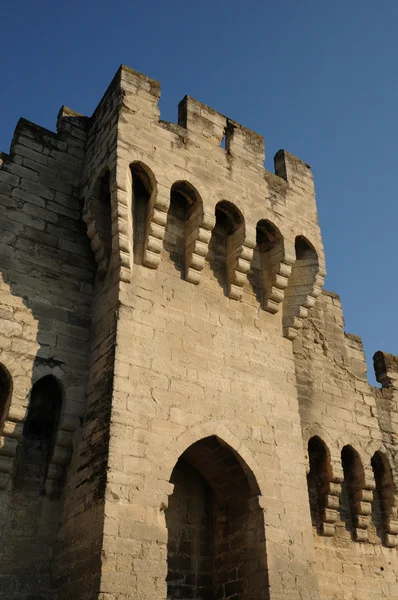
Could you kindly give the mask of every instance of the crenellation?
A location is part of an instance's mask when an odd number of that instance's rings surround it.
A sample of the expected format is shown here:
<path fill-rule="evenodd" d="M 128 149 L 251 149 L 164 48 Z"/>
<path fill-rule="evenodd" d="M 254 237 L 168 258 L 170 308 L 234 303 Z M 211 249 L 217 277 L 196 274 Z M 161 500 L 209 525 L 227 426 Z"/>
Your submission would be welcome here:
<path fill-rule="evenodd" d="M 362 339 L 345 332 L 340 298 L 322 290 L 325 262 L 310 166 L 283 150 L 275 156 L 275 174 L 264 170 L 264 138 L 187 95 L 178 106 L 178 125 L 159 120 L 160 83 L 122 65 L 90 118 L 62 106 L 55 134 L 23 119 L 17 125 L 10 154 L 0 156 L 0 498 L 1 572 L 0 599 L 83 600 L 161 600 L 191 597 L 226 600 L 303 600 L 395 598 L 395 560 L 398 544 L 397 465 L 394 452 L 398 437 L 396 357 L 379 351 L 375 356 L 375 372 L 382 389 L 368 385 Z"/>
<path fill-rule="evenodd" d="M 318 391 L 308 389 L 308 384 L 299 386 L 299 398 L 302 426 L 307 433 L 304 437 L 304 444 L 314 435 L 318 435 L 327 445 L 332 457 L 333 470 L 341 482 L 342 490 L 340 494 L 339 509 L 330 541 L 322 543 L 315 538 L 319 564 L 326 555 L 328 561 L 334 560 L 337 569 L 340 565 L 342 551 L 347 562 L 358 561 L 365 571 L 370 568 L 371 560 L 381 561 L 383 570 L 390 567 L 383 561 L 390 560 L 380 546 L 387 548 L 395 547 L 396 542 L 394 536 L 390 537 L 388 521 L 382 522 L 375 512 L 379 488 L 374 476 L 373 457 L 382 449 L 393 463 L 390 434 L 391 430 L 389 415 L 391 408 L 380 397 L 381 392 L 366 382 L 366 365 L 362 342 L 359 337 L 344 332 L 340 298 L 335 294 L 323 292 L 303 329 L 303 340 L 295 342 L 298 361 L 296 365 L 298 378 L 308 382 L 315 365 L 326 382 L 328 394 L 320 395 Z M 332 583 L 325 574 L 320 580 L 321 591 L 328 598 L 344 587 L 344 580 L 339 578 Z M 338 456 L 347 448 L 352 448 L 353 456 L 358 455 L 357 466 L 351 467 L 342 472 L 340 466 L 343 456 Z M 322 331 L 321 345 L 316 353 L 310 343 L 303 345 L 304 339 L 311 339 L 310 329 L 318 335 Z M 347 528 L 355 543 L 364 545 L 361 553 L 355 554 L 355 548 L 347 547 Z M 346 487 L 354 484 L 351 473 L 360 473 L 363 468 L 362 479 L 355 475 L 356 487 Z M 366 549 L 369 544 L 375 549 L 370 554 Z M 324 416 L 333 415 L 334 424 Z M 311 347 L 313 353 L 311 360 L 308 353 Z M 338 554 L 331 558 L 331 551 Z"/>
<path fill-rule="evenodd" d="M 179 103 L 178 110 L 178 125 L 187 129 L 189 133 L 196 134 L 205 138 L 204 142 L 208 141 L 218 145 L 220 145 L 227 133 L 227 118 L 211 108 L 186 95 L 183 100 Z"/>
<path fill-rule="evenodd" d="M 384 352 L 379 351 L 375 353 L 373 358 L 376 377 L 377 381 L 382 385 L 382 388 L 391 388 L 396 389 L 398 382 L 398 357 Z"/>

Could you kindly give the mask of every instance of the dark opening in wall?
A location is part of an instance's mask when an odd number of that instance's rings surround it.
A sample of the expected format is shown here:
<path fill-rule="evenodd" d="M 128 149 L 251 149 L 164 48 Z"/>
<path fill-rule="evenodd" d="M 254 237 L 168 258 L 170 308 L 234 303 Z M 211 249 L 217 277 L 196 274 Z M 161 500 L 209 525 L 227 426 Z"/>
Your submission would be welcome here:
<path fill-rule="evenodd" d="M 186 270 L 186 256 L 189 244 L 195 241 L 203 213 L 201 200 L 196 190 L 188 182 L 180 181 L 172 185 L 170 197 L 170 204 L 167 216 L 164 241 L 164 247 L 176 269 L 184 279 Z"/>
<path fill-rule="evenodd" d="M 303 236 L 297 236 L 295 240 L 295 246 L 296 260 L 316 259 L 317 257 L 316 251 L 310 242 Z"/>
<path fill-rule="evenodd" d="M 258 503 L 258 489 L 253 474 L 233 450 L 214 436 L 199 441 L 186 450 L 177 462 L 171 478 L 174 487 L 166 514 L 168 533 L 168 557 L 167 600 L 185 600 L 194 598 L 199 600 L 253 600 L 269 600 L 264 524 L 263 513 Z"/>
<path fill-rule="evenodd" d="M 308 451 L 310 470 L 307 476 L 307 482 L 310 506 L 312 525 L 318 528 L 322 517 L 322 512 L 326 507 L 326 503 L 329 486 L 332 476 L 329 451 L 324 443 L 318 436 L 313 436 L 308 443 Z"/>
<path fill-rule="evenodd" d="M 344 475 L 340 500 L 340 513 L 341 519 L 348 531 L 355 537 L 355 530 L 358 520 L 358 504 L 361 499 L 361 494 L 365 484 L 365 478 L 363 466 L 358 453 L 349 445 L 343 448 L 341 454 L 342 464 Z"/>
<path fill-rule="evenodd" d="M 2 430 L 4 423 L 7 417 L 8 411 L 10 404 L 12 392 L 12 381 L 11 376 L 7 369 L 0 363 L 0 435 Z"/>
<path fill-rule="evenodd" d="M 211 235 L 207 260 L 216 279 L 227 295 L 229 281 L 237 260 L 239 251 L 243 242 L 245 233 L 243 216 L 239 209 L 231 203 L 227 201 L 221 201 L 216 206 L 215 212 L 216 222 Z"/>
<path fill-rule="evenodd" d="M 269 295 L 273 282 L 273 277 L 276 267 L 276 262 L 281 260 L 281 252 L 275 253 L 275 249 L 278 250 L 282 242 L 282 237 L 278 229 L 272 223 L 267 220 L 261 220 L 257 223 L 256 232 L 256 245 L 254 249 L 250 270 L 248 278 L 257 299 L 261 306 L 264 306 L 264 301 Z"/>
<path fill-rule="evenodd" d="M 214 558 L 212 534 L 213 524 L 212 520 L 213 504 L 213 497 L 212 492 L 205 480 L 196 469 L 184 461 L 180 459 L 175 467 L 171 481 L 175 487 L 175 491 L 169 502 L 167 522 L 169 531 L 168 546 L 168 574 L 167 578 L 168 592 L 168 598 L 201 598 L 210 600 L 213 596 L 212 566 Z"/>
<path fill-rule="evenodd" d="M 396 489 L 390 464 L 386 456 L 382 452 L 377 451 L 372 458 L 371 462 L 375 480 L 375 489 L 373 494 L 372 511 L 372 526 L 369 531 L 370 537 L 370 541 L 381 541 L 385 543 L 387 534 L 389 533 L 389 525 L 395 502 Z"/>
<path fill-rule="evenodd" d="M 108 169 L 98 180 L 94 191 L 95 203 L 94 212 L 97 230 L 102 242 L 106 261 L 109 261 L 112 249 L 112 233 L 111 210 L 110 174 Z"/>
<path fill-rule="evenodd" d="M 153 198 L 155 191 L 155 180 L 153 175 L 147 167 L 139 162 L 133 162 L 130 167 L 132 182 L 132 210 L 133 232 L 133 249 L 134 263 L 138 264 L 142 264 L 144 255 L 145 237 L 147 232 L 149 215 L 152 208 Z"/>
<path fill-rule="evenodd" d="M 319 268 L 318 256 L 312 244 L 303 236 L 297 236 L 295 240 L 295 249 L 296 259 L 293 265 L 284 296 L 283 307 L 284 328 L 295 327 L 295 320 L 302 312 L 302 308 L 308 308 L 308 300 L 313 292 Z"/>
<path fill-rule="evenodd" d="M 22 443 L 18 451 L 17 470 L 17 479 L 20 486 L 31 488 L 41 488 L 44 484 L 48 466 L 54 449 L 55 437 L 57 432 L 62 404 L 62 390 L 57 380 L 51 374 L 37 381 L 32 388 L 28 411 L 23 430 Z"/>

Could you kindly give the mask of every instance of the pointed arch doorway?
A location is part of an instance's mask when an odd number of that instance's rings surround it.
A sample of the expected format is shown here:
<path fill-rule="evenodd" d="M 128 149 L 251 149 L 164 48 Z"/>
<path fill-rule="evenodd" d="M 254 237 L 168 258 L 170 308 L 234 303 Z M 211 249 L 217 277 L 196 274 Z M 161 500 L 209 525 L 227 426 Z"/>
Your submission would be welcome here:
<path fill-rule="evenodd" d="M 174 487 L 166 514 L 166 521 L 168 532 L 167 558 L 168 562 L 167 587 L 167 600 L 269 600 L 268 579 L 264 519 L 258 499 L 260 492 L 254 474 L 240 456 L 227 444 L 214 435 L 202 439 L 189 447 L 180 457 L 175 466 L 170 480 Z"/>

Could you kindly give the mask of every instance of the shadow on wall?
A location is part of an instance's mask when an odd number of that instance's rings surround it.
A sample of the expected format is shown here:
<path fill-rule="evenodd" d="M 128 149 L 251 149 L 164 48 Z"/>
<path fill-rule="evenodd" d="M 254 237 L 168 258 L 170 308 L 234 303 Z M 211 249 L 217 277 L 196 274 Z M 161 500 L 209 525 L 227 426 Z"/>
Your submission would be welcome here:
<path fill-rule="evenodd" d="M 1 422 L 0 477 L 0 529 L 2 541 L 0 553 L 2 598 L 36 598 L 42 600 L 53 598 L 50 565 L 53 543 L 59 521 L 61 503 L 60 498 L 72 452 L 73 436 L 83 412 L 84 390 L 87 374 L 90 315 L 94 268 L 78 196 L 84 144 L 84 121 L 79 117 L 64 117 L 60 120 L 58 135 L 22 120 L 17 126 L 10 154 L 0 167 L 0 181 L 3 194 L 0 198 L 0 329 L 0 400 Z"/>

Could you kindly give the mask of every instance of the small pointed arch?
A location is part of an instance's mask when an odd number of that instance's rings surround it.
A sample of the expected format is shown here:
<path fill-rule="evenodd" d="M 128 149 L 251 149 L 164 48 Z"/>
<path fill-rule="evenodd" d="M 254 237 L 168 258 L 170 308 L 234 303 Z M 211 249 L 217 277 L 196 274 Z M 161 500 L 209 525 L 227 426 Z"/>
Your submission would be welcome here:
<path fill-rule="evenodd" d="M 372 522 L 375 528 L 377 537 L 384 543 L 388 541 L 387 537 L 390 533 L 392 519 L 396 522 L 397 512 L 395 505 L 396 488 L 390 463 L 384 452 L 376 451 L 371 460 L 372 467 L 375 481 L 375 489 L 373 494 L 372 511 Z"/>
<path fill-rule="evenodd" d="M 85 204 L 83 218 L 87 226 L 87 233 L 90 240 L 91 246 L 97 266 L 97 271 L 100 276 L 104 276 L 108 268 L 112 251 L 112 227 L 111 204 L 110 172 L 107 167 L 102 170 L 93 187 L 92 192 Z"/>
<path fill-rule="evenodd" d="M 207 259 L 214 276 L 224 291 L 224 295 L 229 295 L 231 285 L 234 283 L 236 266 L 240 255 L 245 237 L 245 227 L 244 218 L 241 212 L 235 205 L 228 201 L 223 200 L 218 202 L 215 208 L 215 225 L 212 231 L 209 247 L 209 251 Z"/>
<path fill-rule="evenodd" d="M 186 278 L 187 270 L 190 265 L 190 258 L 199 233 L 199 229 L 203 220 L 203 205 L 201 197 L 195 187 L 187 181 L 180 180 L 174 183 L 171 188 L 170 197 L 170 204 L 168 209 L 164 240 L 164 249 L 169 256 L 176 269 L 180 274 L 182 278 Z"/>
<path fill-rule="evenodd" d="M 284 298 L 283 308 L 284 322 L 284 331 L 287 338 L 293 339 L 297 336 L 297 331 L 302 325 L 302 319 L 308 315 L 308 309 L 314 305 L 315 301 L 321 290 L 319 286 L 320 281 L 318 275 L 320 270 L 318 256 L 313 244 L 303 235 L 300 235 L 295 238 L 295 257 Z"/>
<path fill-rule="evenodd" d="M 295 238 L 295 252 L 297 261 L 306 260 L 317 260 L 317 254 L 315 249 L 313 245 L 304 236 L 300 235 Z"/>
<path fill-rule="evenodd" d="M 63 397 L 63 390 L 58 380 L 52 375 L 46 375 L 34 383 L 31 392 L 27 414 L 23 429 L 22 444 L 19 450 L 17 477 L 19 484 L 29 487 L 43 487 L 54 446 L 61 413 Z"/>
<path fill-rule="evenodd" d="M 7 417 L 9 408 L 11 401 L 13 385 L 11 375 L 4 365 L 0 362 L 0 433 L 1 433 L 4 423 Z"/>
<path fill-rule="evenodd" d="M 264 308 L 267 300 L 273 295 L 273 288 L 283 255 L 283 238 L 278 228 L 267 219 L 263 219 L 257 222 L 256 231 L 256 244 L 251 262 L 248 278 L 257 299 L 261 307 Z"/>
<path fill-rule="evenodd" d="M 333 476 L 329 449 L 320 437 L 316 435 L 309 439 L 308 445 L 309 471 L 307 477 L 307 484 L 309 497 L 312 525 L 319 528 L 323 520 L 324 512 L 326 508 L 330 486 Z"/>
<path fill-rule="evenodd" d="M 362 493 L 365 488 L 365 474 L 362 462 L 359 453 L 350 445 L 345 445 L 341 452 L 341 458 L 344 477 L 342 487 L 342 491 L 340 501 L 340 511 L 341 519 L 345 524 L 346 528 L 356 540 L 356 529 L 358 525 L 358 515 L 360 511 L 360 503 L 362 499 Z"/>
<path fill-rule="evenodd" d="M 174 487 L 166 512 L 166 523 L 168 531 L 167 558 L 168 565 L 167 584 L 167 597 L 171 600 L 182 598 L 231 598 L 269 600 L 264 516 L 258 500 L 260 490 L 254 475 L 240 455 L 221 439 L 213 435 L 196 441 L 182 453 L 173 470 L 170 480 Z"/>
<path fill-rule="evenodd" d="M 149 167 L 140 161 L 135 161 L 130 164 L 128 181 L 131 192 L 131 211 L 132 225 L 133 247 L 133 259 L 135 264 L 143 264 L 146 242 L 150 220 L 156 197 L 157 186 L 155 176 Z M 155 223 L 152 227 L 157 227 Z"/>

